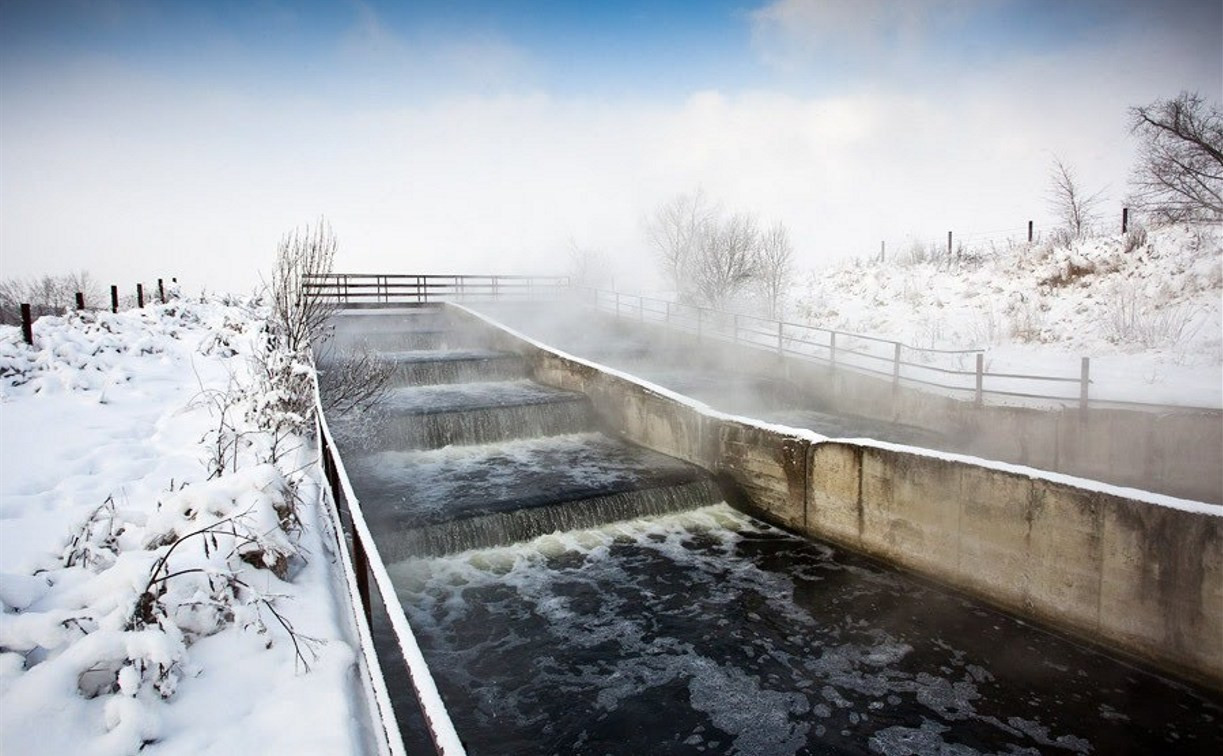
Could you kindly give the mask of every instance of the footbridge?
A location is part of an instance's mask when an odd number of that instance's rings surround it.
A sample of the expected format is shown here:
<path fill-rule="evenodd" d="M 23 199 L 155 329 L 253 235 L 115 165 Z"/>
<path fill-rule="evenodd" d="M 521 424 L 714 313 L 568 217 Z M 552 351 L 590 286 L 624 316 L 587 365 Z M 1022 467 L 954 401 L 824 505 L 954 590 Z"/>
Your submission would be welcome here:
<path fill-rule="evenodd" d="M 805 403 L 801 385 L 771 373 L 695 360 L 701 350 L 663 350 L 611 314 L 538 305 L 539 296 L 570 292 L 563 281 L 493 277 L 448 285 L 407 276 L 416 290 L 404 298 L 382 283 L 335 313 L 333 345 L 318 362 L 324 373 L 347 351 L 373 352 L 392 369 L 391 385 L 374 411 L 320 418 L 325 466 L 346 535 L 356 618 L 371 638 L 362 660 L 384 750 L 490 753 L 579 752 L 753 753 L 852 752 L 1197 752 L 1223 745 L 1223 507 L 948 452 L 945 432 Z M 342 299 L 321 283 L 317 294 Z"/>

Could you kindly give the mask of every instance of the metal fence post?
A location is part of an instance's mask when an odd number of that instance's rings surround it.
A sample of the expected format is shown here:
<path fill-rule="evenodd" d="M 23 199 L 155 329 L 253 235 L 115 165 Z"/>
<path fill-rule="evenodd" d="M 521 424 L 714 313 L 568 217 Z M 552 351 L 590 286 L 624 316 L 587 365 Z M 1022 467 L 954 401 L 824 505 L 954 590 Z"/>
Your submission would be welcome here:
<path fill-rule="evenodd" d="M 665 305 L 665 322 L 670 325 L 671 319 L 671 302 L 666 300 Z"/>
<path fill-rule="evenodd" d="M 984 357 L 983 353 L 976 354 L 976 373 L 975 404 L 980 407 L 983 403 L 983 379 Z"/>
<path fill-rule="evenodd" d="M 780 355 L 784 354 L 783 337 L 783 332 L 784 324 L 782 321 L 778 321 L 777 326 L 777 344 L 778 354 Z"/>
<path fill-rule="evenodd" d="M 898 342 L 894 342 L 894 360 L 893 383 L 894 388 L 899 387 L 901 362 L 901 349 L 902 345 Z"/>
<path fill-rule="evenodd" d="M 112 313 L 117 313 L 119 304 L 118 287 L 115 285 L 111 285 L 110 290 L 111 288 Z"/>
<path fill-rule="evenodd" d="M 739 334 L 740 330 L 739 323 L 739 316 L 736 312 L 733 316 L 733 342 L 737 344 L 739 341 Z"/>
<path fill-rule="evenodd" d="M 617 319 L 619 319 L 621 312 L 621 298 L 620 294 L 617 290 L 615 293 L 615 314 Z"/>
<path fill-rule="evenodd" d="M 144 292 L 142 283 L 137 283 L 137 300 L 138 308 L 144 308 Z"/>
<path fill-rule="evenodd" d="M 22 325 L 22 332 L 24 341 L 29 345 L 33 346 L 32 322 L 31 305 L 23 302 L 20 306 Z"/>
<path fill-rule="evenodd" d="M 697 330 L 698 342 L 701 341 L 703 332 L 703 308 L 697 306 Z"/>
<path fill-rule="evenodd" d="M 836 343 L 836 339 L 837 333 L 834 331 L 830 331 L 830 364 L 834 369 L 836 365 L 836 354 L 837 350 Z"/>
<path fill-rule="evenodd" d="M 1090 369 L 1090 361 L 1089 357 L 1082 357 L 1081 362 L 1080 391 L 1080 409 L 1085 411 L 1088 407 L 1089 399 Z"/>

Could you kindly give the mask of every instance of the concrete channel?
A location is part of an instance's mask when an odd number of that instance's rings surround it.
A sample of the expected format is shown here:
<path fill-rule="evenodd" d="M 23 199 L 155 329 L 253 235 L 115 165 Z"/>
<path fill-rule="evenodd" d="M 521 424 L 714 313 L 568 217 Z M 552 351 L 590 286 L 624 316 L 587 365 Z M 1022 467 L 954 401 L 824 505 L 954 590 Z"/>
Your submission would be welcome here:
<path fill-rule="evenodd" d="M 1218 514 L 1120 494 L 890 444 L 831 442 L 813 433 L 719 413 L 684 396 L 554 350 L 460 306 L 344 315 L 337 319 L 337 345 L 376 349 L 395 365 L 396 384 L 377 412 L 332 423 L 355 488 L 460 735 L 471 753 L 577 752 L 744 753 L 859 752 L 1195 752 L 1223 748 L 1223 564 Z M 408 686 L 391 681 L 404 729 L 414 728 Z"/>

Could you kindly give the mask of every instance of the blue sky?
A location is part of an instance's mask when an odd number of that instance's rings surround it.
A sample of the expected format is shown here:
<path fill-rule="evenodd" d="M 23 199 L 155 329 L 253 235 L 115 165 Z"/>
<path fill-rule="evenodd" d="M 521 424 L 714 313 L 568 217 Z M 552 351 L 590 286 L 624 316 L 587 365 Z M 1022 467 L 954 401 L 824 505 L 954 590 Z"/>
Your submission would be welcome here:
<path fill-rule="evenodd" d="M 1180 0 L 1159 3 L 1122 0 L 741 0 L 737 2 L 167 2 L 119 0 L 2 1 L 0 13 L 0 276 L 90 268 L 100 277 L 158 277 L 169 256 L 185 279 L 213 287 L 245 287 L 284 230 L 325 213 L 341 238 L 340 267 L 480 271 L 510 267 L 560 273 L 569 242 L 603 248 L 637 271 L 644 265 L 641 217 L 669 195 L 701 187 L 726 205 L 788 223 L 807 265 L 944 234 L 947 227 L 981 235 L 1048 220 L 1043 194 L 1051 156 L 1062 157 L 1119 209 L 1134 148 L 1124 126 L 1126 108 L 1189 89 L 1219 101 L 1223 87 L 1223 3 Z"/>

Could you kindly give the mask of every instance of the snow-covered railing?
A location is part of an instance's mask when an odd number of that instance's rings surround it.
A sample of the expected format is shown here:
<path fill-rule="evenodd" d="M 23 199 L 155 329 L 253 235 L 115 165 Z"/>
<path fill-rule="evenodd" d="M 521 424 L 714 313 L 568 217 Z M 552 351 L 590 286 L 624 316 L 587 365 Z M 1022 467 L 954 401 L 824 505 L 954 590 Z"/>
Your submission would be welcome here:
<path fill-rule="evenodd" d="M 405 753 L 401 734 L 373 643 L 371 623 L 371 600 L 369 576 L 372 575 L 404 660 L 431 740 L 437 753 L 447 756 L 464 754 L 465 750 L 458 737 L 372 536 L 326 420 L 316 380 L 314 388 L 320 463 L 327 481 L 327 512 L 337 536 L 338 548 L 350 599 L 355 595 L 361 610 L 354 606 L 352 620 L 357 630 L 366 686 L 382 731 L 378 741 L 380 753 L 400 756 Z M 353 545 L 352 554 L 348 552 L 340 507 L 341 501 L 346 505 Z"/>
<path fill-rule="evenodd" d="M 303 283 L 304 291 L 311 297 L 346 306 L 369 306 L 403 304 L 423 304 L 445 300 L 532 299 L 545 295 L 566 292 L 569 286 L 569 277 L 557 276 L 365 274 L 354 273 L 307 274 Z"/>
<path fill-rule="evenodd" d="M 573 287 L 578 303 L 621 318 L 662 325 L 695 334 L 699 338 L 745 345 L 888 379 L 897 387 L 906 383 L 972 399 L 979 405 L 989 396 L 1076 404 L 1082 409 L 1094 406 L 1165 408 L 1169 405 L 1099 399 L 1089 395 L 1092 382 L 1089 357 L 1082 357 L 1078 375 L 1043 375 L 1032 373 L 996 372 L 987 370 L 984 349 L 944 349 L 920 347 L 885 338 L 731 312 L 701 306 L 588 287 Z"/>

